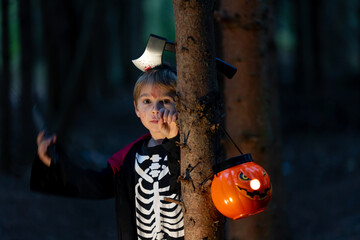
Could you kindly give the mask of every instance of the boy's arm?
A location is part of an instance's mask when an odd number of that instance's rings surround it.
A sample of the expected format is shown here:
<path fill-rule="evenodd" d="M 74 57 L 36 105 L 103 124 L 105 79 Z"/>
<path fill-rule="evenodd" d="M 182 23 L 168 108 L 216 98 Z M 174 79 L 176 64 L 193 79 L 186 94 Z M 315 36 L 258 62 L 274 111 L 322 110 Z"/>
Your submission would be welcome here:
<path fill-rule="evenodd" d="M 59 144 L 55 142 L 56 153 L 57 157 L 56 161 L 52 160 L 49 167 L 44 164 L 40 159 L 38 155 L 36 155 L 33 163 L 30 182 L 30 186 L 31 190 L 40 191 L 45 193 L 62 195 L 74 197 L 96 199 L 103 199 L 113 197 L 114 194 L 113 189 L 113 173 L 111 168 L 109 165 L 101 171 L 87 170 L 83 169 L 72 162 L 66 155 Z"/>
<path fill-rule="evenodd" d="M 178 144 L 180 141 L 180 136 L 179 134 L 174 137 L 175 138 L 169 138 L 171 139 L 166 138 L 164 139 L 162 145 L 167 152 L 175 159 L 179 160 L 180 158 L 180 149 Z"/>
<path fill-rule="evenodd" d="M 169 139 L 165 138 L 162 145 L 167 152 L 168 154 L 168 165 L 170 173 L 170 191 L 180 194 L 181 192 L 181 188 L 179 180 L 178 182 L 178 178 L 180 175 L 180 148 L 178 144 L 180 140 L 179 133 L 176 137 Z"/>

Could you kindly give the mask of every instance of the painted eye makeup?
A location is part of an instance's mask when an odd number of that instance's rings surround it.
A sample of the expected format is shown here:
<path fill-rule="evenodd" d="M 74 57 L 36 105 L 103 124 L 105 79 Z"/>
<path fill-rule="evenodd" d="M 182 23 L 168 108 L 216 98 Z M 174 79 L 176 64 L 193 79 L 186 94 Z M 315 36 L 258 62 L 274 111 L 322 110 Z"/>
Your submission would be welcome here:
<path fill-rule="evenodd" d="M 169 104 L 173 103 L 173 100 L 171 99 L 164 99 L 162 102 L 165 104 Z"/>

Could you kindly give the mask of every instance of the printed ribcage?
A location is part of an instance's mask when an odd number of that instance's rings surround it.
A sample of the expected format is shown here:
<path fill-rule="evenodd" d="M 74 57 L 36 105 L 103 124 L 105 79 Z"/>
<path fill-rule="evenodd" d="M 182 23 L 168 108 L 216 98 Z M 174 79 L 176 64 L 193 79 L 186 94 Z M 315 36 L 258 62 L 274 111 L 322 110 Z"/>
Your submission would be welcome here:
<path fill-rule="evenodd" d="M 136 203 L 137 231 L 140 239 L 163 239 L 165 233 L 166 234 L 174 238 L 184 236 L 183 223 L 183 215 L 181 207 L 177 203 L 169 202 L 164 200 L 165 197 L 178 200 L 178 195 L 169 193 L 169 185 L 168 181 L 169 169 L 166 164 L 162 164 L 167 161 L 167 156 L 163 160 L 158 155 L 154 155 L 150 158 L 149 156 L 142 156 L 137 154 L 136 158 L 135 169 L 139 177 L 135 189 Z M 144 161 L 151 161 L 145 169 L 141 168 Z"/>

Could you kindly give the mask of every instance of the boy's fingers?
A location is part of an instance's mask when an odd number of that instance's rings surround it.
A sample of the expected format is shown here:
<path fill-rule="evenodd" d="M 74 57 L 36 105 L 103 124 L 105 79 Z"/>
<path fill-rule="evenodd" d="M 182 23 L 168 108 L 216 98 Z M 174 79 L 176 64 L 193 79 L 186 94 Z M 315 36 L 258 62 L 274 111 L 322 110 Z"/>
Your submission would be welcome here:
<path fill-rule="evenodd" d="M 163 121 L 162 117 L 159 121 L 160 122 L 160 126 L 162 129 L 166 127 L 164 126 L 165 124 L 164 119 Z"/>
<path fill-rule="evenodd" d="M 40 157 L 44 157 L 46 152 L 47 147 L 44 143 L 42 144 L 38 147 L 38 153 Z"/>
<path fill-rule="evenodd" d="M 159 110 L 158 117 L 158 119 L 161 119 L 163 116 L 163 114 L 165 110 L 166 109 L 162 108 Z"/>
<path fill-rule="evenodd" d="M 176 122 L 178 114 L 177 116 L 177 112 L 175 112 L 172 116 L 172 117 L 171 121 L 174 122 Z"/>
<path fill-rule="evenodd" d="M 173 122 L 173 120 L 175 112 L 174 111 L 170 111 L 168 115 L 168 117 L 167 121 L 169 124 Z"/>
<path fill-rule="evenodd" d="M 51 144 L 56 142 L 57 138 L 57 136 L 55 135 L 50 136 L 52 137 L 45 137 L 45 131 L 42 131 L 38 134 L 37 139 L 38 149 L 38 153 L 39 157 L 43 163 L 49 167 L 51 162 L 51 158 L 46 154 L 48 148 Z"/>
<path fill-rule="evenodd" d="M 39 151 L 39 157 L 42 161 L 43 163 L 49 167 L 51 163 L 51 159 L 50 157 L 45 154 L 47 153 L 40 153 Z"/>
<path fill-rule="evenodd" d="M 168 118 L 169 114 L 169 110 L 165 109 L 167 110 L 164 110 L 164 113 L 162 119 L 165 121 L 163 122 L 169 123 Z"/>
<path fill-rule="evenodd" d="M 40 132 L 39 133 L 37 136 L 37 144 L 39 145 L 44 136 L 45 132 L 44 130 Z"/>
<path fill-rule="evenodd" d="M 169 124 L 173 122 L 176 122 L 177 116 L 177 112 L 175 111 L 169 111 L 168 118 L 167 116 L 167 121 Z"/>
<path fill-rule="evenodd" d="M 41 145 L 42 146 L 42 150 L 46 152 L 46 151 L 48 147 L 48 145 L 49 147 L 52 141 L 52 139 L 46 139 L 48 140 L 44 140 Z"/>
<path fill-rule="evenodd" d="M 53 136 L 53 137 L 43 140 L 41 140 L 38 146 L 39 152 L 39 153 L 42 152 L 40 153 L 44 152 L 44 153 L 46 152 L 48 147 L 52 144 L 56 142 L 56 136 Z"/>

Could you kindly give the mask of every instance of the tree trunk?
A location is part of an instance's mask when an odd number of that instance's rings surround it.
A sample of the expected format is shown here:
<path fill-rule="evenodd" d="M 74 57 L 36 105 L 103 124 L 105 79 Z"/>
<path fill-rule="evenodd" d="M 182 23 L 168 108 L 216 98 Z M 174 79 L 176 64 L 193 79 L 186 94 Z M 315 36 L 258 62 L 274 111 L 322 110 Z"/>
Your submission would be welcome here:
<path fill-rule="evenodd" d="M 93 29 L 93 24 L 95 21 L 96 4 L 102 4 L 94 0 L 78 5 L 72 1 L 48 1 L 40 0 L 41 11 L 43 16 L 43 35 L 48 73 L 48 99 L 49 97 L 46 123 L 51 131 L 56 131 L 57 135 L 65 138 L 69 130 L 70 121 L 78 105 L 79 101 L 83 101 L 88 85 L 85 69 L 89 62 L 90 39 Z"/>
<path fill-rule="evenodd" d="M 120 50 L 121 66 L 123 70 L 122 75 L 122 82 L 132 86 L 132 80 L 137 78 L 138 74 L 138 69 L 134 66 L 130 60 L 135 58 L 139 56 L 143 53 L 144 49 L 137 47 L 146 44 L 142 42 L 143 22 L 143 12 L 142 8 L 143 2 L 139 0 L 134 0 L 130 1 L 124 0 L 119 0 L 118 2 L 120 41 Z"/>
<path fill-rule="evenodd" d="M 312 36 L 313 31 L 310 31 L 313 23 L 309 17 L 309 13 L 311 8 L 311 1 L 307 0 L 303 1 L 298 1 L 294 2 L 294 7 L 298 10 L 294 13 L 296 21 L 295 24 L 297 39 L 298 43 L 296 49 L 296 55 L 297 57 L 295 67 L 295 78 L 294 91 L 303 97 L 305 97 L 307 101 L 311 95 L 311 90 L 315 81 L 316 81 L 314 73 L 315 61 L 314 54 L 312 50 L 314 49 L 312 39 L 314 39 Z"/>
<path fill-rule="evenodd" d="M 259 214 L 237 221 L 229 220 L 229 227 L 228 238 L 233 240 L 240 239 L 283 239 L 280 232 L 275 232 L 274 227 L 279 221 L 273 209 L 277 206 L 281 208 L 275 200 L 277 194 L 280 190 L 279 183 L 281 161 L 278 149 L 278 139 L 276 134 L 277 128 L 274 123 L 278 117 L 270 115 L 278 112 L 273 109 L 277 101 L 273 94 L 273 80 L 269 79 L 268 70 L 269 49 L 267 34 L 269 29 L 268 24 L 268 9 L 264 1 L 230 0 L 222 0 L 219 11 L 215 14 L 221 30 L 222 58 L 237 67 L 238 71 L 233 79 L 226 79 L 224 83 L 225 108 L 226 118 L 226 128 L 245 153 L 251 153 L 255 162 L 264 167 L 270 175 L 273 186 L 273 198 L 265 211 Z M 230 142 L 226 146 L 227 157 L 240 155 Z"/>
<path fill-rule="evenodd" d="M 9 60 L 10 62 L 9 41 L 9 17 L 8 13 L 9 1 L 7 0 L 1 0 L 1 6 L 2 40 L 2 56 L 1 54 L 2 62 L 2 73 L 0 81 L 1 87 L 1 111 L 0 115 L 1 119 L 1 146 L 0 150 L 1 155 L 0 162 L 0 169 L 5 172 L 9 170 L 10 166 L 10 137 L 11 121 L 10 88 L 10 67 Z"/>
<path fill-rule="evenodd" d="M 207 178 L 213 174 L 212 168 L 219 146 L 219 140 L 216 136 L 217 132 L 212 130 L 218 121 L 217 97 L 218 91 L 216 79 L 213 32 L 213 1 L 191 1 L 173 0 L 175 18 L 178 82 L 177 87 L 178 95 L 177 108 L 179 115 L 179 121 L 182 147 L 181 148 L 181 167 L 182 199 L 184 206 L 185 239 L 215 239 L 218 233 L 221 218 L 214 206 L 211 199 L 209 182 Z"/>
<path fill-rule="evenodd" d="M 86 71 L 85 66 L 88 65 L 90 53 L 90 44 L 92 32 L 94 31 L 95 15 L 97 9 L 97 5 L 102 3 L 92 0 L 86 3 L 82 9 L 82 14 L 80 24 L 79 32 L 77 36 L 74 52 L 74 54 L 71 65 L 69 67 L 66 84 L 64 84 L 66 90 L 61 97 L 61 105 L 58 120 L 55 128 L 59 134 L 62 134 L 62 136 L 67 137 L 70 123 L 79 105 L 78 103 L 86 96 L 86 92 L 89 84 L 86 78 Z"/>
<path fill-rule="evenodd" d="M 71 83 L 68 83 L 70 73 L 69 73 L 75 57 L 74 56 L 76 52 L 76 41 L 78 40 L 79 28 L 77 19 L 80 18 L 72 5 L 71 1 L 53 0 L 54 1 L 39 0 L 39 4 L 42 18 L 42 43 L 44 47 L 44 60 L 46 64 L 47 93 L 46 110 L 45 117 L 49 130 L 55 130 L 57 121 L 59 119 L 62 106 L 63 95 L 69 91 L 68 86 Z"/>
<path fill-rule="evenodd" d="M 34 127 L 32 120 L 32 90 L 33 60 L 33 49 L 31 16 L 32 8 L 30 0 L 23 0 L 19 2 L 20 41 L 21 45 L 21 58 L 20 67 L 21 83 L 20 118 L 21 116 L 20 123 L 21 124 L 19 134 L 21 137 L 19 141 L 21 143 L 20 146 L 21 154 L 31 154 L 34 148 L 34 141 L 35 135 L 33 131 Z M 18 163 L 19 165 L 18 170 L 28 162 L 23 162 L 31 160 L 18 156 L 20 157 L 16 159 L 23 161 Z"/>
<path fill-rule="evenodd" d="M 66 36 L 65 32 L 67 20 L 64 16 L 64 9 L 63 5 L 59 4 L 59 1 L 52 1 L 40 0 L 39 3 L 41 15 L 42 33 L 42 40 L 44 55 L 44 60 L 46 67 L 47 90 L 46 113 L 45 112 L 46 122 L 49 124 L 48 128 L 52 129 L 55 125 L 52 123 L 53 117 L 59 110 L 62 91 L 61 84 L 66 78 L 66 73 L 62 72 L 61 66 L 65 61 L 67 65 L 71 62 L 69 58 L 64 61 L 60 61 L 60 49 L 67 56 L 67 51 L 71 44 L 64 44 L 64 39 L 71 39 Z M 64 45 L 60 46 L 57 39 L 61 39 L 61 41 Z M 63 68 L 68 69 L 68 65 Z"/>

